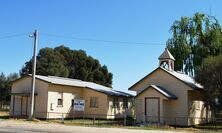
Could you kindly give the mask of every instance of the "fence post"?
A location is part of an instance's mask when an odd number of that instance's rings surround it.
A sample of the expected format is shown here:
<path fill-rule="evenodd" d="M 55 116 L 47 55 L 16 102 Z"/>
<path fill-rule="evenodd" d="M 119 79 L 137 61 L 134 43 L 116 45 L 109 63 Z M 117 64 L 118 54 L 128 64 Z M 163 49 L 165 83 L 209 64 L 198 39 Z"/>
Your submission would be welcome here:
<path fill-rule="evenodd" d="M 49 112 L 47 112 L 47 120 L 49 120 Z"/>
<path fill-rule="evenodd" d="M 214 123 L 213 126 L 214 124 L 214 129 L 216 129 L 216 118 L 214 118 Z"/>
<path fill-rule="evenodd" d="M 62 112 L 62 116 L 61 123 L 64 124 L 64 116 Z"/>
<path fill-rule="evenodd" d="M 99 124 L 99 119 L 101 119 L 101 116 L 99 114 L 98 119 L 98 126 Z"/>
<path fill-rule="evenodd" d="M 74 110 L 72 108 L 72 122 L 74 119 Z"/>
<path fill-rule="evenodd" d="M 144 122 L 145 124 L 147 120 L 146 115 L 147 114 L 143 114 L 144 116 Z"/>
<path fill-rule="evenodd" d="M 151 114 L 150 119 L 150 125 L 152 125 L 153 116 Z"/>
<path fill-rule="evenodd" d="M 95 114 L 93 117 L 93 125 L 95 125 Z"/>
<path fill-rule="evenodd" d="M 190 117 L 187 117 L 187 121 L 189 127 L 190 124 Z"/>
<path fill-rule="evenodd" d="M 124 126 L 126 126 L 126 114 L 124 114 Z"/>
<path fill-rule="evenodd" d="M 176 117 L 175 118 L 175 130 L 177 125 Z"/>

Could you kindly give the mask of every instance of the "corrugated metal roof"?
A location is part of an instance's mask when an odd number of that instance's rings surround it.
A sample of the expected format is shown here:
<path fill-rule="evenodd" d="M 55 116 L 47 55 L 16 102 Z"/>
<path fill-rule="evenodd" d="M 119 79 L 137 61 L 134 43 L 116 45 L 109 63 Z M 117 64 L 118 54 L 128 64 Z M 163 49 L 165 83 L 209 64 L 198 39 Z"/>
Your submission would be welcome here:
<path fill-rule="evenodd" d="M 160 92 L 165 96 L 171 99 L 177 99 L 176 95 L 175 95 L 166 89 L 160 86 L 152 85 L 151 86 Z"/>
<path fill-rule="evenodd" d="M 87 88 L 104 93 L 109 95 L 116 96 L 131 97 L 134 95 L 125 92 L 114 90 L 111 88 L 101 85 L 91 82 L 82 81 L 82 80 L 66 78 L 53 76 L 48 76 L 36 75 L 36 78 L 50 83 L 53 84 L 63 85 L 72 86 Z M 30 74 L 29 76 L 31 76 Z"/>
<path fill-rule="evenodd" d="M 177 96 L 172 93 L 166 89 L 160 86 L 154 85 L 152 84 L 150 85 L 146 88 L 137 94 L 137 96 L 144 92 L 146 90 L 151 87 L 166 97 L 170 99 L 177 99 Z"/>
<path fill-rule="evenodd" d="M 198 88 L 199 89 L 203 89 L 203 86 L 200 84 L 196 82 L 195 82 L 194 78 L 188 75 L 181 72 L 171 71 L 167 69 L 160 67 L 161 69 L 169 73 L 177 78 L 181 80 L 187 84 L 191 87 L 195 89 Z"/>
<path fill-rule="evenodd" d="M 203 90 L 204 88 L 202 85 L 196 82 L 195 82 L 194 78 L 187 75 L 183 73 L 169 70 L 161 67 L 156 68 L 154 71 L 153 71 L 144 77 L 136 83 L 129 88 L 130 91 L 134 86 L 135 86 L 141 82 L 146 78 L 148 77 L 153 73 L 160 69 L 176 78 L 187 85 L 191 87 L 192 89 L 197 90 Z"/>

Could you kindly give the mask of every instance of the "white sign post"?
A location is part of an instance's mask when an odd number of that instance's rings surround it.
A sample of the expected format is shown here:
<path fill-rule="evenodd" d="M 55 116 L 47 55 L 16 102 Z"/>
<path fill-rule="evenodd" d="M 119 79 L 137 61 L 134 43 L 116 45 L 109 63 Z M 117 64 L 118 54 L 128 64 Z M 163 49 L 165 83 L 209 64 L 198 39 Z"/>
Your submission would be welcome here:
<path fill-rule="evenodd" d="M 85 105 L 85 100 L 79 99 L 74 99 L 74 111 L 84 111 Z"/>

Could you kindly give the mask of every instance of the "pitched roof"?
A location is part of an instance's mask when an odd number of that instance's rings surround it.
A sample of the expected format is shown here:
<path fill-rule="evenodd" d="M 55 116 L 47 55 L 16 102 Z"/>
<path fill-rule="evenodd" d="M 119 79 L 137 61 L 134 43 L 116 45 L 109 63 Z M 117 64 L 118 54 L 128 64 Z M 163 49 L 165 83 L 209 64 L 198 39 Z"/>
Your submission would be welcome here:
<path fill-rule="evenodd" d="M 66 78 L 53 76 L 46 76 L 36 75 L 36 79 L 37 79 L 53 84 L 61 85 L 72 86 L 86 88 L 94 90 L 99 92 L 104 93 L 108 95 L 115 96 L 132 97 L 134 96 L 132 95 L 131 94 L 120 91 L 114 90 L 111 88 L 101 85 L 91 82 L 82 81 L 82 80 Z M 27 76 L 31 76 L 30 74 Z"/>
<path fill-rule="evenodd" d="M 191 77 L 183 73 L 174 71 L 171 71 L 161 67 L 159 67 L 153 71 L 140 80 L 129 88 L 130 91 L 134 86 L 135 86 L 146 78 L 150 76 L 148 75 L 150 75 L 156 71 L 160 69 L 161 70 L 162 70 L 167 73 L 171 75 L 177 79 L 184 83 L 190 87 L 195 90 L 202 90 L 203 88 L 203 86 L 196 82 L 195 82 L 194 78 Z"/>
<path fill-rule="evenodd" d="M 167 72 L 177 78 L 185 83 L 189 86 L 194 89 L 203 89 L 203 86 L 200 84 L 196 82 L 195 82 L 194 78 L 188 75 L 181 72 L 173 71 L 171 71 L 167 69 L 160 67 L 161 69 Z"/>
<path fill-rule="evenodd" d="M 151 85 L 144 89 L 136 95 L 138 96 L 146 90 L 150 88 L 151 87 L 166 97 L 166 98 L 171 99 L 177 99 L 176 95 L 175 95 L 166 89 L 160 86 L 154 85 L 151 84 Z"/>
<path fill-rule="evenodd" d="M 175 59 L 166 47 L 165 50 L 161 55 L 160 55 L 158 59 L 170 59 L 175 60 Z"/>

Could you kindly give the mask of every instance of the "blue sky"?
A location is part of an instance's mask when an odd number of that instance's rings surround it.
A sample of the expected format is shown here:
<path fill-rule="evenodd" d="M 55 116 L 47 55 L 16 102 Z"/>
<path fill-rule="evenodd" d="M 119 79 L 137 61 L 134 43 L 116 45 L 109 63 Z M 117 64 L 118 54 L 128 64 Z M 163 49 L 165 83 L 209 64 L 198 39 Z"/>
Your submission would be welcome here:
<path fill-rule="evenodd" d="M 2 0 L 0 4 L 0 72 L 7 74 L 19 71 L 25 62 L 31 58 L 33 51 L 33 39 L 28 37 L 28 35 L 2 39 L 1 37 L 9 35 L 20 34 L 31 32 L 35 29 L 39 29 L 39 40 L 38 49 L 45 47 L 55 47 L 63 44 L 73 49 L 83 49 L 90 55 L 100 60 L 101 64 L 107 65 L 109 70 L 113 73 L 113 88 L 126 91 L 129 87 L 158 66 L 158 57 L 164 50 L 166 41 L 171 35 L 169 30 L 174 21 L 182 16 L 192 16 L 195 12 L 210 13 L 210 8 L 213 15 L 222 23 L 222 1 L 218 0 L 167 0 L 118 0 L 45 0 L 22 0 L 18 1 L 8 0 Z M 143 42 L 147 43 L 164 44 L 162 45 L 145 45 L 131 44 L 109 43 L 102 42 L 84 41 L 67 38 L 62 38 L 43 35 L 44 33 L 83 38 L 88 38 L 106 40 L 112 40 L 132 42 Z"/>

